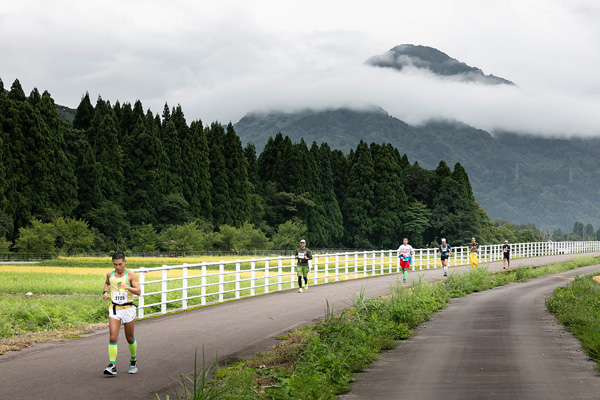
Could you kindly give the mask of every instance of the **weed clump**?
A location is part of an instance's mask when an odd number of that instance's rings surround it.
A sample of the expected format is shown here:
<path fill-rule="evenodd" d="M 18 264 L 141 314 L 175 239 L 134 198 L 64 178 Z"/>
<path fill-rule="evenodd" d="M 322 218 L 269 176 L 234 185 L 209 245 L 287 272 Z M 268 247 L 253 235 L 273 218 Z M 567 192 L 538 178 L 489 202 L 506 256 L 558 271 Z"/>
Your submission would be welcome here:
<path fill-rule="evenodd" d="M 584 349 L 593 360 L 600 365 L 600 284 L 594 281 L 593 277 L 599 275 L 597 274 L 580 277 L 576 277 L 572 284 L 566 287 L 560 287 L 554 290 L 553 296 L 546 300 L 546 306 L 568 330 L 572 332 L 581 342 Z"/>

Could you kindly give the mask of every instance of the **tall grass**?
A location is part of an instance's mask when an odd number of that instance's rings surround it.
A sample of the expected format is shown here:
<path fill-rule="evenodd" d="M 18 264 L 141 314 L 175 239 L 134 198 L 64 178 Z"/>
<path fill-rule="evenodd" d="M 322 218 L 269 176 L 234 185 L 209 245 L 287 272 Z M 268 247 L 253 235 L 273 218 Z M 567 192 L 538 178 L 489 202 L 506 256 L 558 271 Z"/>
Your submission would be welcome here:
<path fill-rule="evenodd" d="M 584 349 L 591 358 L 599 364 L 595 367 L 600 373 L 600 284 L 593 280 L 593 277 L 599 274 L 587 275 L 589 276 L 577 277 L 568 287 L 560 287 L 555 289 L 552 297 L 548 298 L 546 302 L 547 308 L 554 313 L 559 321 L 580 340 Z"/>
<path fill-rule="evenodd" d="M 95 294 L 100 296 L 103 291 L 106 269 L 103 274 L 95 275 L 74 275 L 50 273 L 25 272 L 21 273 L 12 273 L 0 272 L 0 293 L 23 294 L 29 292 L 37 294 L 60 294 L 64 295 L 79 294 Z"/>
<path fill-rule="evenodd" d="M 68 296 L 32 296 L 3 294 L 0 298 L 0 337 L 6 338 L 34 331 L 65 328 L 66 327 L 77 327 L 92 323 L 106 322 L 108 310 L 108 303 L 103 301 L 100 295 L 93 296 L 80 294 Z"/>

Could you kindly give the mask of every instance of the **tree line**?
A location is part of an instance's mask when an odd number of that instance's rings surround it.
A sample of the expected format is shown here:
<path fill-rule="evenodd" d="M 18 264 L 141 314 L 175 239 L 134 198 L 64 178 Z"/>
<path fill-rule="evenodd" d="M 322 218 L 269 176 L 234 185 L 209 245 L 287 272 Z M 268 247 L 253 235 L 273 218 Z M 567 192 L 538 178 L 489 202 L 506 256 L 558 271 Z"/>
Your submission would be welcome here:
<path fill-rule="evenodd" d="M 555 229 L 550 237 L 555 241 L 582 241 L 580 240 L 591 241 L 600 240 L 600 229 L 594 230 L 592 223 L 585 224 L 579 221 L 575 222 L 571 233 L 562 233 L 562 229 Z"/>
<path fill-rule="evenodd" d="M 259 155 L 251 142 L 244 147 L 231 122 L 225 126 L 217 122 L 205 125 L 198 119 L 188 124 L 180 105 L 170 108 L 166 103 L 160 115 L 144 109 L 139 99 L 133 104 L 107 101 L 99 97 L 94 106 L 87 93 L 82 97 L 72 124 L 60 118 L 51 95 L 34 89 L 27 97 L 17 79 L 7 91 L 0 81 L 0 236 L 4 247 L 22 251 L 31 250 L 37 234 L 45 236 L 49 248 L 65 251 L 144 249 L 195 250 L 264 248 L 295 245 L 300 235 L 305 235 L 311 247 L 395 248 L 405 235 L 415 247 L 434 245 L 443 237 L 459 245 L 476 236 L 480 243 L 541 238 L 535 227 L 492 222 L 476 201 L 465 169 L 458 163 L 451 168 L 442 160 L 434 171 L 422 168 L 392 145 L 361 142 L 347 154 L 331 148 L 325 143 L 308 145 L 303 140 L 295 143 L 280 133 L 271 138 Z M 70 243 L 68 237 L 85 237 L 81 244 Z"/>

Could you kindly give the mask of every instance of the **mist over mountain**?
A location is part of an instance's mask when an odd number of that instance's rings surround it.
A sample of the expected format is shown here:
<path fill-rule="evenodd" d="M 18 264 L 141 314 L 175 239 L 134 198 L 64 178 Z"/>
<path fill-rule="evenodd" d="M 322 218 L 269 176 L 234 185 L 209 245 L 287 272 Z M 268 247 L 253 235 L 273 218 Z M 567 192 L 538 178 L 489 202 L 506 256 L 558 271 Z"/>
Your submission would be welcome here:
<path fill-rule="evenodd" d="M 360 110 L 342 108 L 322 111 L 309 110 L 295 113 L 251 113 L 242 118 L 234 127 L 244 143 L 253 142 L 260 152 L 270 136 L 280 132 L 298 142 L 302 137 L 309 144 L 327 142 L 331 147 L 347 152 L 358 144 L 361 139 L 367 142 L 390 143 L 406 154 L 411 162 L 417 162 L 425 168 L 435 168 L 441 159 L 449 165 L 460 162 L 468 172 L 476 199 L 493 220 L 500 219 L 515 223 L 533 223 L 542 230 L 551 232 L 556 228 L 570 230 L 576 220 L 600 226 L 600 191 L 597 183 L 600 179 L 600 139 L 557 139 L 525 136 L 507 132 L 493 134 L 455 121 L 433 121 L 420 126 L 411 126 L 380 109 Z"/>
<path fill-rule="evenodd" d="M 514 85 L 513 82 L 497 76 L 484 74 L 482 70 L 471 66 L 452 58 L 443 52 L 431 47 L 419 45 L 403 44 L 393 48 L 385 53 L 369 58 L 366 63 L 375 67 L 390 68 L 400 71 L 410 67 L 427 70 L 436 75 L 455 78 L 461 80 L 493 85 L 503 84 L 510 85 Z"/>

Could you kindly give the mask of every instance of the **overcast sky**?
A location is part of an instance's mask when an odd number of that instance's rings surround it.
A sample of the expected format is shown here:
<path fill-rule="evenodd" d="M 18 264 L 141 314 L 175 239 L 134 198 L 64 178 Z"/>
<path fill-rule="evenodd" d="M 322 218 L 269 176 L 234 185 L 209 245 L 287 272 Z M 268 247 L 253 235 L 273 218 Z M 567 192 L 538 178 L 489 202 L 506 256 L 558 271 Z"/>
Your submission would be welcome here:
<path fill-rule="evenodd" d="M 380 106 L 392 115 L 415 125 L 432 118 L 456 119 L 486 130 L 503 129 L 546 135 L 600 135 L 600 2 L 593 0 L 373 0 L 367 1 L 339 0 L 213 0 L 189 1 L 119 0 L 89 1 L 85 0 L 19 1 L 0 0 L 0 77 L 8 89 L 16 77 L 27 93 L 34 87 L 49 91 L 57 103 L 75 108 L 87 90 L 95 103 L 98 94 L 112 103 L 141 100 L 145 108 L 161 113 L 166 100 L 170 106 L 181 104 L 187 120 L 237 122 L 245 113 L 256 110 Z M 424 73 L 395 71 L 365 66 L 365 59 L 405 43 L 432 46 L 463 62 L 517 83 L 518 87 L 488 86 L 446 81 Z"/>

